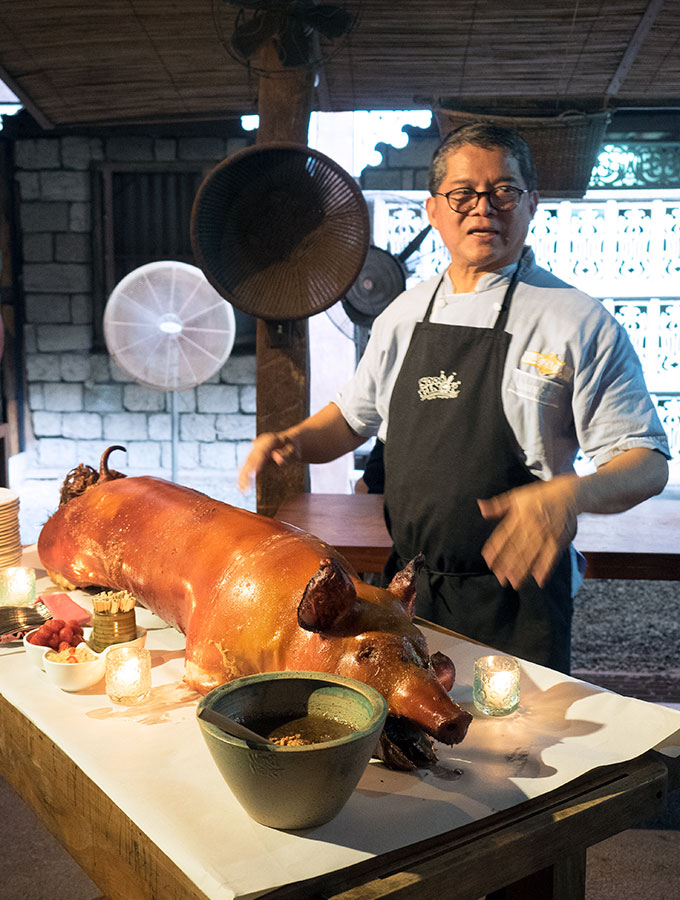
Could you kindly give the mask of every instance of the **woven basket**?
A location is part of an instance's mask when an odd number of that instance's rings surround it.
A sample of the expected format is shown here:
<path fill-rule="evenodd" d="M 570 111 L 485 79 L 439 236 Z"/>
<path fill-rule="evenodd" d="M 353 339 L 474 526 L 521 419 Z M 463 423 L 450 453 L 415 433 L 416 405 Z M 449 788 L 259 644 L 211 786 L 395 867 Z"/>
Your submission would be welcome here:
<path fill-rule="evenodd" d="M 480 114 L 437 108 L 433 108 L 442 139 L 453 130 L 469 123 L 482 121 L 515 129 L 528 142 L 538 174 L 538 188 L 543 198 L 557 198 L 580 199 L 586 192 L 610 116 L 610 112 L 590 113 L 566 113 L 553 117 L 512 117 Z"/>

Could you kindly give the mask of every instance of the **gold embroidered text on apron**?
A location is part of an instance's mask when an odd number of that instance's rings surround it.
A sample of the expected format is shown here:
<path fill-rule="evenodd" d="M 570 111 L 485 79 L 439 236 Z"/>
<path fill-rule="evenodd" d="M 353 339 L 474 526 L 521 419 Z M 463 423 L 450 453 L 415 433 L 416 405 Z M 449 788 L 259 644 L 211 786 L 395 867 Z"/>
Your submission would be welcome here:
<path fill-rule="evenodd" d="M 423 377 L 418 380 L 418 394 L 421 401 L 436 399 L 453 399 L 459 395 L 460 381 L 455 381 L 456 372 L 452 372 L 450 375 L 446 376 L 444 370 L 440 370 L 440 376 L 433 376 Z"/>

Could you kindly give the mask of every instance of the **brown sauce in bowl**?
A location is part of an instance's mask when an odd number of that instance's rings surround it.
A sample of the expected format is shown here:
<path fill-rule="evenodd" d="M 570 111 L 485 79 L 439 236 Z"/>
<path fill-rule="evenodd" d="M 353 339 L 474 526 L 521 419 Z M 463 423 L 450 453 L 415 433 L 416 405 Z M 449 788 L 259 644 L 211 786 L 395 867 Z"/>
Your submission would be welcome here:
<path fill-rule="evenodd" d="M 255 732 L 282 746 L 303 746 L 335 740 L 352 734 L 355 730 L 352 726 L 340 721 L 320 715 L 308 715 L 294 719 L 278 716 L 273 716 L 251 719 L 243 723 Z"/>

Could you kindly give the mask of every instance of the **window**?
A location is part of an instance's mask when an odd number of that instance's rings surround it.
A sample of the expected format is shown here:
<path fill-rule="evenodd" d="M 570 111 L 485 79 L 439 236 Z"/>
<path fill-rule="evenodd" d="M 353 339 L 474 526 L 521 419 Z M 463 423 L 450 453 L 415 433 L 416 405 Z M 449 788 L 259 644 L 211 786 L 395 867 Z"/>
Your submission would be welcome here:
<path fill-rule="evenodd" d="M 115 285 L 129 272 L 146 263 L 159 260 L 176 260 L 195 265 L 190 236 L 191 211 L 195 195 L 208 169 L 200 164 L 164 163 L 160 164 L 103 164 L 96 167 L 94 174 L 93 206 L 94 274 L 94 335 L 95 349 L 104 349 L 103 316 L 106 302 Z M 255 319 L 234 309 L 237 329 L 235 349 L 254 350 Z"/>

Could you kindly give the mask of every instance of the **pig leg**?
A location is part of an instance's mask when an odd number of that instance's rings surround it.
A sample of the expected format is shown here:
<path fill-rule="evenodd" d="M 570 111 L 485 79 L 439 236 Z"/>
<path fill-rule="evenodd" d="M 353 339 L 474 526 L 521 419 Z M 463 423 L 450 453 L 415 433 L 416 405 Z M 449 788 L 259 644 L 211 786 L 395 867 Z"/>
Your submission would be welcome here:
<path fill-rule="evenodd" d="M 259 671 L 253 664 L 252 660 L 247 659 L 229 646 L 228 642 L 208 637 L 213 634 L 229 634 L 225 626 L 211 630 L 209 615 L 203 620 L 200 612 L 193 616 L 187 632 L 184 681 L 197 692 L 204 694 L 222 684 L 243 676 L 253 674 Z"/>
<path fill-rule="evenodd" d="M 432 740 L 423 730 L 405 718 L 398 716 L 388 715 L 375 755 L 389 768 L 407 771 L 436 764 L 437 759 Z"/>

